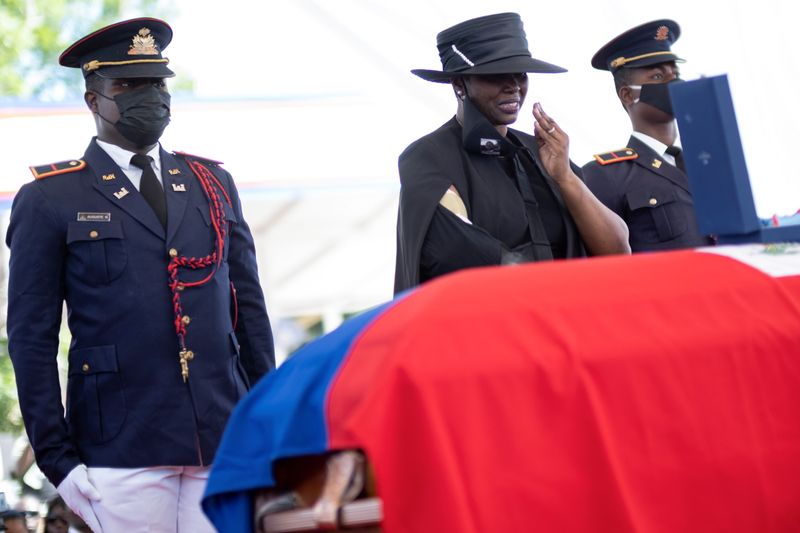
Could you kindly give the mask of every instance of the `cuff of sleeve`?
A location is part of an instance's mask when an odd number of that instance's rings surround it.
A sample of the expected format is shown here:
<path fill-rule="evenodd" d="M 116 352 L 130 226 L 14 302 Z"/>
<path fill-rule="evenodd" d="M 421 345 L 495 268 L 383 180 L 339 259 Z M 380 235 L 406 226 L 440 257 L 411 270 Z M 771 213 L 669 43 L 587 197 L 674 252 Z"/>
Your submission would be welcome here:
<path fill-rule="evenodd" d="M 81 463 L 79 457 L 75 454 L 70 453 L 63 456 L 57 461 L 51 465 L 44 464 L 44 462 L 40 463 L 39 466 L 43 473 L 52 484 L 56 487 L 62 482 L 73 469 Z"/>

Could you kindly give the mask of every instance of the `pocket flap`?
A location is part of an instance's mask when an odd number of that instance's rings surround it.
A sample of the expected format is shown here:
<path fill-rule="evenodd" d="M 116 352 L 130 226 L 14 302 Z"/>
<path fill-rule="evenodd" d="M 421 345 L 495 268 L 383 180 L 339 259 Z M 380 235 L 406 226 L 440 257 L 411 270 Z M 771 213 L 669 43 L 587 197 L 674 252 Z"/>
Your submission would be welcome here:
<path fill-rule="evenodd" d="M 227 221 L 236 223 L 237 219 L 235 214 L 232 209 L 223 198 L 222 200 L 223 218 Z M 209 207 L 206 203 L 202 205 L 198 205 L 197 207 L 206 225 L 209 226 L 211 225 Z"/>
<path fill-rule="evenodd" d="M 626 198 L 630 210 L 635 210 L 643 208 L 655 208 L 662 205 L 677 201 L 677 195 L 675 191 L 667 189 L 666 190 L 652 189 L 636 189 L 626 193 Z"/>
<path fill-rule="evenodd" d="M 228 205 L 226 201 L 223 200 L 222 202 L 224 213 L 224 217 L 226 221 L 237 223 L 237 218 L 231 206 Z"/>
<path fill-rule="evenodd" d="M 106 239 L 123 239 L 123 234 L 121 221 L 110 221 L 106 222 L 69 222 L 67 232 L 67 244 L 83 241 L 94 241 Z"/>
<path fill-rule="evenodd" d="M 72 350 L 69 355 L 69 375 L 88 375 L 111 372 L 115 373 L 118 372 L 118 365 L 115 345 L 99 346 Z"/>
<path fill-rule="evenodd" d="M 211 225 L 210 219 L 209 208 L 207 204 L 203 204 L 201 205 L 197 205 L 197 208 L 207 227 Z"/>

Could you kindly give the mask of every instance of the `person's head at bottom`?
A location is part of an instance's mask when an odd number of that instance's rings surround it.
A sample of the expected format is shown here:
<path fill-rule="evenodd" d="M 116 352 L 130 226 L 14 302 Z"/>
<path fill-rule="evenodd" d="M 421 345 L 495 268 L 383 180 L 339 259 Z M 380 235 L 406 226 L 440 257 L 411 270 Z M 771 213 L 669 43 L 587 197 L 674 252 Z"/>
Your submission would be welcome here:
<path fill-rule="evenodd" d="M 19 511 L 9 511 L 4 513 L 2 519 L 0 519 L 2 523 L 2 531 L 9 533 L 29 533 L 26 522 L 26 513 Z"/>
<path fill-rule="evenodd" d="M 48 516 L 45 520 L 45 533 L 68 533 L 69 529 L 69 524 L 66 519 L 60 516 Z"/>
<path fill-rule="evenodd" d="M 86 523 L 69 508 L 60 496 L 58 496 L 49 501 L 47 514 L 45 520 L 45 533 L 64 533 L 68 532 L 70 527 L 82 533 L 90 533 L 90 530 Z"/>

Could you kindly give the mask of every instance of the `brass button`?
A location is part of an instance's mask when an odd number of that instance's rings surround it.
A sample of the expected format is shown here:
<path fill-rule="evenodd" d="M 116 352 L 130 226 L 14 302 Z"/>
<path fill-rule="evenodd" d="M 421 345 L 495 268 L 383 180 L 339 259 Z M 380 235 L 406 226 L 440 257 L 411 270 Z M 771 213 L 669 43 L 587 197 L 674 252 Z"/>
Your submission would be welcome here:
<path fill-rule="evenodd" d="M 96 238 L 100 235 L 99 234 L 96 230 L 93 230 L 89 232 L 90 239 L 91 238 Z"/>
<path fill-rule="evenodd" d="M 184 325 L 188 325 L 190 323 L 191 319 L 188 315 L 184 315 L 181 319 L 181 320 Z"/>
<path fill-rule="evenodd" d="M 184 290 L 185 288 L 185 287 L 182 283 L 178 283 L 176 286 L 176 291 L 180 292 Z"/>
<path fill-rule="evenodd" d="M 82 366 L 82 371 L 84 372 L 88 372 L 90 368 L 89 364 L 88 363 L 84 363 Z"/>
<path fill-rule="evenodd" d="M 168 251 L 170 257 L 177 257 L 178 253 L 177 249 L 173 248 L 172 248 Z"/>
<path fill-rule="evenodd" d="M 657 205 L 658 202 L 656 198 L 650 198 L 649 203 L 652 207 L 653 206 Z"/>

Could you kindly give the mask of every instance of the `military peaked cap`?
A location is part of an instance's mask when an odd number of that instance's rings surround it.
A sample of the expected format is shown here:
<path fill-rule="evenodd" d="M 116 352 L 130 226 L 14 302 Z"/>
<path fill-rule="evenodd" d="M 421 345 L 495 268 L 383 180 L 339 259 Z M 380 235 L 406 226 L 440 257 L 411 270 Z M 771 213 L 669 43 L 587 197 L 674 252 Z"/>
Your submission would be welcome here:
<path fill-rule="evenodd" d="M 594 68 L 613 72 L 621 68 L 638 68 L 665 62 L 673 61 L 682 62 L 680 58 L 671 51 L 670 46 L 680 37 L 680 27 L 677 22 L 667 19 L 662 19 L 643 24 L 629 30 L 614 38 L 600 49 L 592 58 L 591 64 Z"/>
<path fill-rule="evenodd" d="M 153 18 L 137 18 L 106 26 L 80 39 L 65 50 L 59 58 L 59 65 L 80 68 L 85 77 L 94 72 L 105 78 L 162 78 L 175 76 L 167 66 L 169 60 L 161 55 L 172 39 L 172 29 L 166 22 Z"/>

